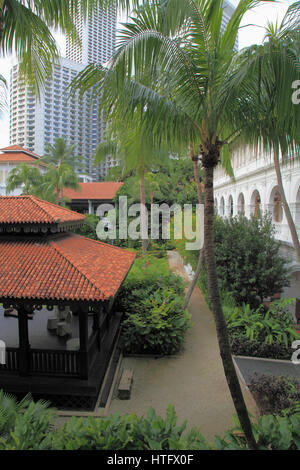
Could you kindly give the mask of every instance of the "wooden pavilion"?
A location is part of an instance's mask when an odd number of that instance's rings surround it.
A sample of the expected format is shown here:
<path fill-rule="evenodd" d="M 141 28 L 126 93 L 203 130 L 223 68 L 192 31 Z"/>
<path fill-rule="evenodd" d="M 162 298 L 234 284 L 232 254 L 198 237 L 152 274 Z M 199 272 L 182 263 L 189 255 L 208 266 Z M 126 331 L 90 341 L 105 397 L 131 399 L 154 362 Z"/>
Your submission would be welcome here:
<path fill-rule="evenodd" d="M 65 408 L 94 409 L 119 329 L 121 317 L 114 309 L 114 299 L 135 258 L 134 253 L 101 242 L 82 237 L 69 232 L 83 224 L 85 216 L 31 196 L 0 197 L 0 302 L 3 306 L 0 316 L 0 339 L 6 346 L 4 363 L 0 364 L 0 388 L 21 397 L 30 392 L 34 398 L 47 398 L 53 405 Z M 46 327 L 53 319 L 53 309 L 60 312 L 71 311 L 70 330 L 65 336 L 59 337 Z M 78 343 L 77 347 L 69 348 L 70 339 Z M 3 314 L 12 310 L 16 313 L 14 318 Z"/>

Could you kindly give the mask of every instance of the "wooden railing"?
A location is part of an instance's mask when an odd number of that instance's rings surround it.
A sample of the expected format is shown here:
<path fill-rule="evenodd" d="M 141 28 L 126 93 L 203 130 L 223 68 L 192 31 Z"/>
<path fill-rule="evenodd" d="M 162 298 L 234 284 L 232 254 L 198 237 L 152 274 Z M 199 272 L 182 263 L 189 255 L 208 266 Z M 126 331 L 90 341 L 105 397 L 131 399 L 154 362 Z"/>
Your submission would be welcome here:
<path fill-rule="evenodd" d="M 65 376 L 77 377 L 79 375 L 78 358 L 78 351 L 54 350 L 48 350 L 30 349 L 29 357 L 30 356 L 29 364 L 30 362 L 29 373 L 35 375 L 42 375 Z M 15 372 L 19 371 L 19 348 L 6 348 L 6 365 L 0 365 L 0 371 Z"/>
<path fill-rule="evenodd" d="M 78 376 L 79 371 L 78 368 L 78 355 L 77 351 L 55 350 L 43 350 L 31 349 L 30 352 L 31 359 L 30 362 L 30 372 L 35 375 L 50 375 L 73 376 Z"/>
<path fill-rule="evenodd" d="M 7 348 L 6 351 L 6 364 L 2 365 L 0 363 L 0 370 L 7 371 L 15 372 L 19 370 L 19 352 L 18 348 Z"/>
<path fill-rule="evenodd" d="M 31 375 L 39 375 L 65 377 L 79 377 L 80 373 L 79 360 L 80 351 L 57 350 L 29 349 L 29 368 L 28 373 Z M 19 371 L 19 348 L 6 348 L 6 365 L 0 365 L 0 371 L 15 372 Z M 95 331 L 92 335 L 89 341 L 89 345 L 87 353 L 87 367 L 92 365 L 99 349 L 99 339 L 102 343 L 104 337 L 99 337 L 99 332 Z"/>

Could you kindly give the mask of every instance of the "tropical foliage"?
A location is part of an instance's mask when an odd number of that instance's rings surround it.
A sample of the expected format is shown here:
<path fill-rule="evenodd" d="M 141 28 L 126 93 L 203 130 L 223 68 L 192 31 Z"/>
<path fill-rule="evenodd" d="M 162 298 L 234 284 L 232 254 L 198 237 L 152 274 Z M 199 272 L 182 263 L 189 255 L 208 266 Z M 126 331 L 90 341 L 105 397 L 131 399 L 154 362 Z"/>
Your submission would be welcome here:
<path fill-rule="evenodd" d="M 256 442 L 259 450 L 299 450 L 300 448 L 299 430 L 300 426 L 300 414 L 297 413 L 289 417 L 276 416 L 271 414 L 262 416 L 258 421 L 259 422 L 252 421 L 252 427 Z M 224 440 L 217 437 L 215 439 L 215 448 L 218 450 L 248 450 L 247 444 L 242 434 L 242 428 L 235 417 L 234 422 L 235 426 L 225 434 Z"/>
<path fill-rule="evenodd" d="M 253 311 L 248 304 L 241 307 L 237 307 L 233 308 L 224 306 L 225 317 L 229 334 L 232 338 L 245 338 L 246 340 L 263 342 L 267 344 L 271 344 L 275 343 L 284 344 L 286 348 L 291 347 L 292 342 L 300 337 L 295 331 L 295 323 L 290 313 L 287 309 L 287 305 L 295 303 L 295 299 L 284 299 L 272 302 L 268 310 L 262 305 L 258 309 Z"/>
<path fill-rule="evenodd" d="M 289 161 L 298 158 L 300 147 L 300 117 L 299 106 L 292 103 L 291 93 L 293 89 L 294 82 L 298 81 L 300 77 L 299 59 L 300 51 L 300 33 L 298 16 L 299 12 L 299 2 L 295 2 L 288 10 L 281 23 L 269 24 L 266 33 L 266 39 L 263 45 L 255 45 L 247 49 L 244 53 L 248 59 L 256 79 L 249 89 L 249 104 L 257 118 L 249 123 L 247 134 L 243 136 L 240 143 L 251 145 L 274 161 L 278 187 L 283 207 L 289 227 L 295 250 L 300 261 L 300 246 L 296 228 L 286 196 L 281 173 L 281 167 Z"/>
<path fill-rule="evenodd" d="M 256 217 L 249 219 L 243 216 L 226 219 L 216 217 L 214 224 L 214 240 L 218 278 L 221 293 L 223 298 L 230 296 L 237 305 L 249 304 L 253 308 L 257 308 L 266 299 L 279 292 L 289 284 L 288 278 L 289 272 L 285 265 L 285 260 L 280 253 L 280 245 L 274 237 L 274 227 L 270 218 L 266 215 L 260 218 Z M 186 261 L 196 270 L 198 252 L 185 249 L 187 239 L 176 241 L 175 246 Z M 199 284 L 208 300 L 207 274 L 204 266 L 199 280 Z"/>
<path fill-rule="evenodd" d="M 184 288 L 181 278 L 169 271 L 167 260 L 157 258 L 152 255 L 148 255 L 137 258 L 120 292 L 118 300 L 118 308 L 125 313 L 125 320 L 122 326 L 122 341 L 126 353 L 142 353 L 164 355 L 177 353 L 182 346 L 186 332 L 190 325 L 190 316 L 182 308 Z"/>
<path fill-rule="evenodd" d="M 41 176 L 40 170 L 35 166 L 31 166 L 24 163 L 12 169 L 9 173 L 7 180 L 6 190 L 8 194 L 18 188 L 22 188 L 22 194 L 34 194 L 36 187 L 40 184 Z"/>
<path fill-rule="evenodd" d="M 58 166 L 51 164 L 49 165 L 47 170 L 43 175 L 36 167 L 32 167 L 26 164 L 22 164 L 11 171 L 8 176 L 7 193 L 9 193 L 18 188 L 22 188 L 22 194 L 32 195 L 48 201 L 64 205 L 65 201 L 63 195 L 64 188 L 71 188 L 75 190 L 79 188 L 79 180 L 73 168 L 69 165 L 64 163 Z"/>
<path fill-rule="evenodd" d="M 0 450 L 36 450 L 40 449 L 41 442 L 45 439 L 51 429 L 53 414 L 53 410 L 49 409 L 49 403 L 44 401 L 39 401 L 35 404 L 29 395 L 18 403 L 15 397 L 7 394 L 0 390 Z"/>
<path fill-rule="evenodd" d="M 59 30 L 69 35 L 73 41 L 79 41 L 73 21 L 74 17 L 79 13 L 85 17 L 89 11 L 97 5 L 101 7 L 115 5 L 115 0 L 4 0 L 0 0 L 0 56 L 7 56 L 13 53 L 21 60 L 21 72 L 28 78 L 31 85 L 38 89 L 47 76 L 51 75 L 53 66 L 58 58 L 58 52 L 55 40 L 50 30 L 54 29 Z M 124 9 L 139 2 L 134 0 L 118 0 L 117 4 Z"/>
<path fill-rule="evenodd" d="M 161 3 L 153 2 L 136 11 L 136 16 L 123 29 L 117 53 L 110 66 L 108 71 L 90 65 L 75 82 L 75 86 L 81 86 L 81 92 L 94 87 L 94 94 L 102 97 L 102 102 L 108 111 L 117 109 L 124 116 L 138 114 L 143 126 L 159 140 L 169 141 L 175 149 L 177 143 L 195 149 L 200 158 L 204 173 L 205 191 L 205 253 L 209 295 L 217 330 L 220 350 L 225 372 L 235 405 L 250 447 L 256 447 L 246 409 L 232 360 L 223 312 L 219 293 L 213 239 L 213 226 L 214 204 L 213 190 L 214 170 L 221 161 L 226 169 L 231 174 L 230 147 L 236 138 L 247 134 L 251 121 L 256 120 L 257 112 L 249 101 L 249 90 L 258 81 L 248 55 L 239 55 L 234 46 L 244 14 L 261 2 L 254 0 L 240 0 L 227 27 L 222 26 L 223 0 L 167 0 Z"/>
<path fill-rule="evenodd" d="M 233 354 L 237 356 L 242 356 L 264 358 L 270 359 L 285 360 L 290 361 L 294 351 L 291 347 L 287 347 L 282 343 L 272 342 L 271 344 L 259 341 L 253 340 L 248 340 L 244 337 L 233 336 L 230 341 L 231 349 Z"/>
<path fill-rule="evenodd" d="M 7 192 L 9 193 L 18 188 L 22 188 L 22 194 L 27 194 L 36 196 L 42 199 L 64 205 L 65 202 L 63 194 L 64 188 L 79 189 L 79 179 L 74 169 L 82 162 L 82 157 L 74 155 L 75 146 L 71 145 L 69 146 L 65 140 L 61 138 L 57 138 L 53 145 L 48 144 L 46 147 L 46 155 L 39 160 L 45 164 L 47 169 L 42 175 L 37 166 L 31 166 L 24 163 L 10 171 L 7 184 Z"/>
<path fill-rule="evenodd" d="M 146 203 L 148 204 L 152 202 L 160 204 L 165 203 L 171 207 L 174 204 L 179 204 L 183 206 L 185 204 L 195 204 L 198 202 L 196 185 L 193 172 L 193 167 L 190 159 L 186 158 L 175 159 L 174 157 L 163 161 L 160 160 L 151 166 L 151 171 L 145 174 L 145 185 Z M 117 195 L 128 195 L 129 201 L 133 203 L 138 201 L 139 194 L 134 184 L 135 178 L 135 174 L 130 173 L 129 175 L 122 178 L 124 184 Z M 107 179 L 111 180 L 111 173 Z M 118 172 L 116 177 L 118 180 Z"/>
<path fill-rule="evenodd" d="M 66 164 L 73 167 L 73 168 L 78 170 L 84 158 L 75 154 L 76 145 L 69 145 L 64 138 L 56 138 L 53 145 L 49 143 L 45 143 L 45 154 L 40 160 L 47 164 L 52 164 L 58 167 L 62 164 Z"/>
<path fill-rule="evenodd" d="M 269 414 L 285 416 L 290 416 L 297 412 L 300 412 L 300 378 L 281 376 L 277 376 L 258 374 L 254 374 L 249 380 L 249 388 L 257 403 L 262 414 Z"/>
<path fill-rule="evenodd" d="M 47 194 L 55 195 L 57 204 L 64 205 L 64 196 L 63 194 L 64 188 L 71 188 L 75 190 L 79 190 L 79 179 L 74 169 L 69 165 L 65 163 L 62 163 L 57 166 L 53 164 L 49 164 L 47 172 L 43 176 L 42 180 L 39 186 L 41 190 L 47 198 Z"/>
<path fill-rule="evenodd" d="M 237 419 L 234 417 L 234 427 L 227 432 L 223 438 L 216 436 L 213 444 L 209 444 L 197 428 L 187 429 L 187 422 L 177 424 L 178 420 L 174 407 L 169 405 L 164 418 L 158 415 L 153 408 L 149 408 L 148 413 L 144 416 L 115 414 L 105 418 L 98 418 L 90 417 L 86 419 L 73 417 L 60 427 L 54 427 L 56 415 L 55 411 L 48 407 L 48 404 L 40 401 L 35 403 L 28 397 L 20 403 L 0 391 L 0 450 L 139 450 L 231 450 L 247 450 L 248 447 Z M 253 421 L 252 426 L 260 450 L 300 450 L 299 434 L 300 420 L 299 412 L 285 417 L 269 415 L 263 416 L 257 423 Z"/>
<path fill-rule="evenodd" d="M 286 260 L 280 253 L 280 244 L 275 238 L 275 228 L 268 215 L 259 218 L 253 217 L 249 219 L 243 216 L 228 219 L 216 218 L 214 226 L 214 236 L 218 278 L 221 290 L 230 294 L 238 305 L 245 303 L 250 304 L 253 308 L 259 306 L 267 298 L 282 291 L 284 287 L 289 285 L 288 277 L 289 273 L 286 267 Z"/>

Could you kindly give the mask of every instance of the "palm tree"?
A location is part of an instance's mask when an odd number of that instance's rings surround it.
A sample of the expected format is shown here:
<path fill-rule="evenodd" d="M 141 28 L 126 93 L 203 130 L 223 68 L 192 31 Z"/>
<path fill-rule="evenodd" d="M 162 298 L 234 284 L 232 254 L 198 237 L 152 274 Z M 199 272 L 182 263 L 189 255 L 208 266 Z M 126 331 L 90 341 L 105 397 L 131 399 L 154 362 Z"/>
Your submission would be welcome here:
<path fill-rule="evenodd" d="M 79 181 L 74 169 L 78 169 L 83 159 L 81 156 L 75 156 L 75 145 L 69 145 L 64 138 L 57 138 L 52 146 L 49 142 L 45 146 L 45 155 L 40 159 L 50 167 L 44 178 L 43 184 L 39 186 L 46 200 L 53 200 L 55 194 L 55 197 L 58 204 L 59 200 L 60 195 L 60 202 L 63 206 L 64 202 L 63 191 L 64 187 L 68 187 L 76 190 L 80 188 Z"/>
<path fill-rule="evenodd" d="M 39 184 L 41 180 L 42 176 L 38 168 L 34 166 L 26 165 L 28 164 L 24 163 L 19 165 L 15 168 L 10 171 L 7 181 L 6 190 L 8 194 L 18 188 L 22 187 L 22 194 L 27 195 L 31 195 L 36 192 L 36 188 Z"/>
<path fill-rule="evenodd" d="M 146 186 L 148 186 L 150 203 L 151 205 L 154 203 L 154 199 L 155 193 L 160 191 L 160 187 L 158 179 L 158 174 L 150 171 L 146 173 L 145 178 L 146 182 Z"/>
<path fill-rule="evenodd" d="M 139 0 L 61 0 L 57 1 L 51 0 L 0 0 L 0 56 L 7 56 L 14 53 L 21 62 L 21 71 L 31 84 L 38 92 L 46 77 L 52 74 L 52 69 L 59 56 L 55 41 L 50 29 L 57 29 L 69 35 L 73 41 L 79 41 L 78 36 L 72 19 L 79 13 L 84 17 L 96 6 L 105 8 L 117 5 L 128 12 L 130 7 L 138 4 Z"/>
<path fill-rule="evenodd" d="M 247 410 L 232 359 L 226 324 L 222 308 L 217 277 L 214 243 L 214 170 L 221 162 L 229 174 L 233 174 L 230 159 L 230 146 L 238 135 L 246 134 L 251 122 L 257 115 L 249 105 L 248 90 L 252 86 L 247 77 L 254 75 L 245 56 L 241 58 L 235 49 L 236 39 L 241 22 L 246 12 L 262 2 L 254 0 L 240 0 L 226 29 L 222 27 L 223 0 L 166 0 L 159 5 L 155 2 L 136 11 L 136 17 L 123 29 L 118 51 L 108 70 L 90 66 L 75 81 L 74 86 L 81 87 L 81 92 L 94 86 L 94 93 L 102 96 L 102 102 L 109 110 L 119 105 L 119 111 L 124 110 L 124 118 L 135 113 L 139 114 L 142 125 L 157 138 L 188 145 L 200 141 L 199 152 L 204 173 L 205 193 L 205 255 L 209 294 L 216 327 L 221 357 L 227 381 L 238 416 L 250 449 L 257 448 Z M 148 85 L 142 82 L 146 72 L 148 79 Z"/>
<path fill-rule="evenodd" d="M 45 155 L 40 159 L 47 164 L 53 164 L 58 167 L 63 163 L 65 163 L 71 166 L 75 169 L 79 167 L 83 160 L 83 157 L 75 155 L 75 145 L 69 145 L 64 138 L 56 138 L 56 139 L 53 145 L 49 143 L 45 144 Z"/>
<path fill-rule="evenodd" d="M 99 145 L 96 151 L 95 164 L 106 158 L 107 155 L 111 155 L 120 160 L 123 167 L 123 174 L 130 173 L 133 169 L 136 173 L 139 181 L 139 196 L 141 211 L 141 224 L 142 246 L 143 253 L 145 254 L 147 250 L 148 241 L 148 226 L 146 206 L 146 202 L 145 181 L 147 173 L 151 170 L 152 166 L 164 159 L 169 158 L 168 152 L 155 146 L 152 138 L 144 131 L 136 125 L 134 125 L 137 121 L 133 119 L 130 124 L 127 119 L 126 126 L 124 126 L 124 122 L 118 119 L 118 113 L 114 112 L 114 123 L 108 131 L 113 139 L 107 139 Z"/>
<path fill-rule="evenodd" d="M 73 168 L 69 165 L 65 163 L 61 163 L 58 167 L 52 163 L 44 176 L 42 181 L 40 185 L 40 189 L 43 193 L 46 199 L 49 200 L 48 196 L 49 194 L 52 201 L 54 194 L 56 197 L 56 203 L 59 204 L 64 205 L 64 201 L 63 192 L 64 188 L 71 188 L 77 191 L 80 187 L 78 178 Z"/>
<path fill-rule="evenodd" d="M 258 119 L 252 122 L 253 127 L 248 129 L 248 133 L 242 137 L 245 144 L 251 144 L 255 149 L 259 147 L 273 158 L 279 192 L 297 256 L 300 262 L 300 246 L 297 231 L 285 193 L 281 171 L 281 164 L 285 164 L 298 157 L 300 153 L 300 107 L 292 104 L 291 93 L 293 82 L 300 79 L 299 58 L 300 35 L 299 24 L 294 25 L 294 14 L 299 8 L 299 2 L 289 8 L 281 24 L 269 24 L 266 33 L 267 42 L 260 46 L 254 46 L 247 52 L 248 60 L 253 60 L 253 71 L 257 78 L 256 84 L 248 91 Z"/>
<path fill-rule="evenodd" d="M 204 260 L 204 249 L 200 249 L 199 256 L 197 266 L 191 283 L 186 293 L 183 305 L 183 309 L 185 310 L 189 303 L 197 282 L 200 275 Z M 199 175 L 199 159 L 200 157 L 195 150 L 194 146 L 190 146 L 190 157 L 192 161 L 193 165 L 195 182 L 197 187 L 198 201 L 200 205 L 203 203 L 203 195 L 202 186 Z"/>

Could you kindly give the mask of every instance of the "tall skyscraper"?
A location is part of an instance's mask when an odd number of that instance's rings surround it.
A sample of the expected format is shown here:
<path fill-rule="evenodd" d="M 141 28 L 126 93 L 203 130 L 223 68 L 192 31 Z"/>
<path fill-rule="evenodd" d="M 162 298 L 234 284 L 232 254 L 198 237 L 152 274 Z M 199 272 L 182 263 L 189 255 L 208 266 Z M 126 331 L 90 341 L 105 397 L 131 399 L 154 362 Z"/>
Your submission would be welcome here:
<path fill-rule="evenodd" d="M 229 22 L 231 17 L 233 14 L 235 9 L 233 5 L 228 0 L 224 0 L 224 13 L 222 23 L 222 27 L 225 29 Z M 238 37 L 237 37 L 235 45 L 235 49 L 238 50 L 239 46 L 239 42 Z"/>
<path fill-rule="evenodd" d="M 67 37 L 66 42 L 66 57 L 71 60 L 81 64 L 88 64 L 92 63 L 103 64 L 111 58 L 114 52 L 116 36 L 117 11 L 115 6 L 107 10 L 102 10 L 96 5 L 93 12 L 88 12 L 86 20 L 79 12 L 74 19 L 75 26 L 79 37 L 80 43 L 75 43 L 71 41 L 70 37 Z"/>
<path fill-rule="evenodd" d="M 64 137 L 69 144 L 74 144 L 76 148 L 76 153 L 84 157 L 82 172 L 89 174 L 94 180 L 103 179 L 107 171 L 108 163 L 104 163 L 95 168 L 93 164 L 93 155 L 103 136 L 104 123 L 99 114 L 97 103 L 91 108 L 90 100 L 91 92 L 87 92 L 80 101 L 78 95 L 70 98 L 68 87 L 74 78 L 90 63 L 104 64 L 113 54 L 116 40 L 117 11 L 115 7 L 108 11 L 95 8 L 93 12 L 88 14 L 85 20 L 79 14 L 75 19 L 75 23 L 81 43 L 72 43 L 68 37 L 66 41 L 66 58 L 60 58 L 59 63 L 53 67 L 53 75 L 46 80 L 45 86 L 41 93 L 40 99 L 36 99 L 31 90 L 23 81 L 18 72 L 19 67 L 17 62 L 11 70 L 10 97 L 10 145 L 21 145 L 40 155 L 44 155 L 46 143 L 53 144 L 57 137 Z M 109 166 L 116 162 L 112 161 Z"/>
<path fill-rule="evenodd" d="M 19 76 L 17 63 L 13 68 L 11 74 L 10 94 L 11 98 L 10 127 L 10 145 L 18 144 L 38 154 L 43 156 L 46 143 L 53 144 L 57 137 L 64 137 L 68 143 L 75 145 L 77 154 L 82 155 L 85 159 L 82 170 L 92 176 L 94 170 L 90 157 L 95 150 L 98 143 L 98 136 L 102 134 L 102 121 L 98 119 L 98 109 L 91 109 L 90 102 L 90 93 L 86 93 L 83 99 L 79 99 L 78 95 L 68 100 L 68 87 L 77 74 L 84 69 L 84 65 L 78 64 L 67 59 L 61 58 L 59 64 L 54 65 L 53 76 L 46 81 L 44 90 L 39 100 L 37 100 L 30 89 Z"/>
<path fill-rule="evenodd" d="M 108 10 L 102 10 L 97 7 L 84 18 L 80 13 L 74 19 L 80 42 L 72 42 L 70 38 L 66 37 L 66 58 L 60 58 L 60 62 L 53 67 L 53 74 L 46 82 L 45 87 L 41 94 L 40 100 L 37 100 L 30 89 L 18 75 L 18 64 L 15 64 L 11 71 L 10 102 L 10 145 L 20 145 L 38 154 L 43 156 L 46 142 L 53 144 L 57 137 L 64 137 L 69 144 L 75 144 L 77 154 L 84 156 L 84 162 L 82 170 L 95 180 L 104 179 L 108 169 L 118 162 L 109 156 L 106 161 L 95 168 L 93 164 L 93 155 L 102 138 L 105 124 L 99 114 L 99 109 L 97 102 L 92 110 L 90 103 L 90 93 L 86 94 L 83 99 L 79 100 L 78 95 L 72 98 L 68 96 L 68 87 L 73 79 L 90 63 L 105 64 L 112 56 L 115 48 L 116 40 L 117 10 L 115 6 Z M 234 10 L 233 6 L 225 0 L 224 7 L 223 28 L 227 24 Z"/>

